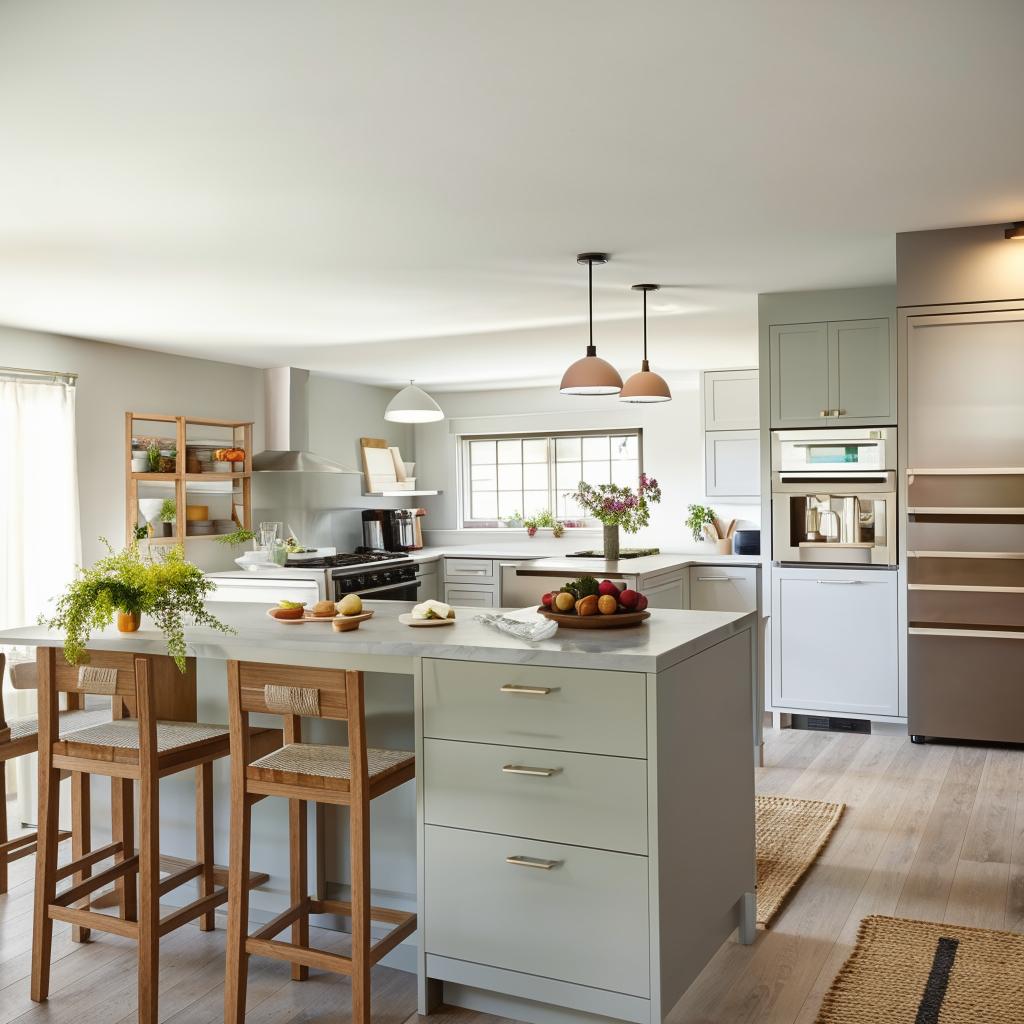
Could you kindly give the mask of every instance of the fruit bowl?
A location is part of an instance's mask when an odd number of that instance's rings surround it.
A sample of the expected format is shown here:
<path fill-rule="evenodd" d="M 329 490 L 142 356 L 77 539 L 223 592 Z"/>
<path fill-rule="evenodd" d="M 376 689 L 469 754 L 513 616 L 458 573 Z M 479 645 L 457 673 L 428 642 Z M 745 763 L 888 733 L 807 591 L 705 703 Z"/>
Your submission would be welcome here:
<path fill-rule="evenodd" d="M 580 615 L 573 613 L 560 613 L 541 605 L 536 609 L 542 616 L 556 622 L 560 627 L 582 629 L 612 629 L 639 625 L 650 616 L 650 611 L 621 611 L 611 614 Z"/>

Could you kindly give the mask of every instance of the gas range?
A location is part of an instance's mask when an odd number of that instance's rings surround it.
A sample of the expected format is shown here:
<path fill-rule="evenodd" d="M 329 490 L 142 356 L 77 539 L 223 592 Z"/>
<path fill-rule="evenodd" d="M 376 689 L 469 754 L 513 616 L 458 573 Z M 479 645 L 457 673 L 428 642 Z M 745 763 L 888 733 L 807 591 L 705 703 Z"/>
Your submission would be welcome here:
<path fill-rule="evenodd" d="M 355 593 L 372 600 L 415 600 L 419 584 L 416 577 L 415 563 L 406 552 L 393 552 L 359 549 L 355 552 L 318 556 L 308 559 L 297 557 L 289 558 L 284 568 L 325 569 L 328 593 L 335 601 L 346 594 Z"/>
<path fill-rule="evenodd" d="M 306 558 L 301 555 L 292 555 L 286 562 L 286 568 L 310 568 L 355 569 L 384 562 L 399 563 L 412 561 L 406 552 L 394 552 L 359 549 L 356 552 L 324 555 L 316 555 Z"/>

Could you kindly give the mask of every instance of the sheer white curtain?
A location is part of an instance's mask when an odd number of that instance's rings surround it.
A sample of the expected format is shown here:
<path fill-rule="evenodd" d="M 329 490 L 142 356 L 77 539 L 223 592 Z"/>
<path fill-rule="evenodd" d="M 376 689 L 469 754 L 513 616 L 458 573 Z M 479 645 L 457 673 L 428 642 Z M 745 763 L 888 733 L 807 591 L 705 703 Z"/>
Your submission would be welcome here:
<path fill-rule="evenodd" d="M 73 576 L 81 555 L 75 428 L 75 386 L 46 380 L 6 378 L 0 369 L 0 630 L 34 622 Z M 9 716 L 25 710 L 16 708 L 8 690 L 6 704 Z M 9 656 L 18 654 L 8 649 Z"/>

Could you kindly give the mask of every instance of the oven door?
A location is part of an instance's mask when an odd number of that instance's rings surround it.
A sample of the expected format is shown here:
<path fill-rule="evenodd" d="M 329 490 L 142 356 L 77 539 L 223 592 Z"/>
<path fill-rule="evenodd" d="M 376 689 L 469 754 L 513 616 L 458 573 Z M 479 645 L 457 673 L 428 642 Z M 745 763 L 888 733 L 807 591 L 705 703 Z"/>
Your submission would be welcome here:
<path fill-rule="evenodd" d="M 777 474 L 774 480 L 772 497 L 773 559 L 781 564 L 842 564 L 892 566 L 896 564 L 896 498 L 894 478 L 879 482 L 861 478 L 856 482 L 834 479 L 786 481 Z"/>
<path fill-rule="evenodd" d="M 772 470 L 778 473 L 824 478 L 836 478 L 851 474 L 859 477 L 868 474 L 876 474 L 895 469 L 895 431 L 881 428 L 854 430 L 775 431 L 772 434 Z"/>
<path fill-rule="evenodd" d="M 374 587 L 369 587 L 347 591 L 342 591 L 336 587 L 335 600 L 338 600 L 347 593 L 356 593 L 362 600 L 377 601 L 417 601 L 420 584 L 420 580 L 415 578 L 411 580 L 403 580 Z"/>

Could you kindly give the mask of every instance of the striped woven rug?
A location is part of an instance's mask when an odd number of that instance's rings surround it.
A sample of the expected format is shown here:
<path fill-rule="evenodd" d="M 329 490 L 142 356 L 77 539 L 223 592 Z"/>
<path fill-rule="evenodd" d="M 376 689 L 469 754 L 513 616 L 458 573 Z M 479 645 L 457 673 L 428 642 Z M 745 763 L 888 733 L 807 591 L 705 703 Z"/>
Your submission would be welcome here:
<path fill-rule="evenodd" d="M 1024 1019 L 1024 935 L 872 915 L 862 921 L 854 950 L 834 981 L 821 1006 L 815 1024 L 1020 1024 Z"/>

